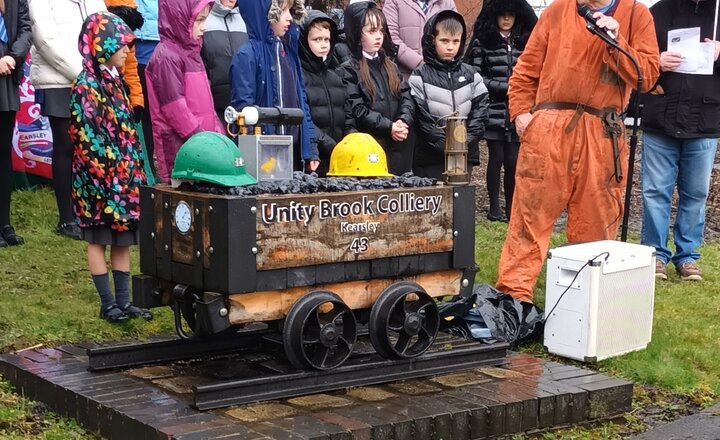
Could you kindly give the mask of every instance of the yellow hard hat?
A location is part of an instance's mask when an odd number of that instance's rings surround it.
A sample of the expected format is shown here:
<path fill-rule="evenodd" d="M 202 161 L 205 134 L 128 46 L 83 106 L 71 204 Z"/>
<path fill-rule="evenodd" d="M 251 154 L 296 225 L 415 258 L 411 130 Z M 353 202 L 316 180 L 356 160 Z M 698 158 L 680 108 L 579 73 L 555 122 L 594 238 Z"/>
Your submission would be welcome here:
<path fill-rule="evenodd" d="M 339 142 L 333 149 L 330 160 L 328 176 L 347 177 L 394 177 L 388 172 L 386 155 L 382 147 L 371 135 L 364 133 L 351 133 Z"/>

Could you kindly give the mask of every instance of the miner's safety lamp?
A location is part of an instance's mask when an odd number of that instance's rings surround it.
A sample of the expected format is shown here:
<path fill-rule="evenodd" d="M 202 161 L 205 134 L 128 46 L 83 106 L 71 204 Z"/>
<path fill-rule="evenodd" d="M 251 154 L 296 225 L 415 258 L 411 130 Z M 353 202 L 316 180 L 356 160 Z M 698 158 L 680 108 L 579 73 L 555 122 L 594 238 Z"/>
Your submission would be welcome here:
<path fill-rule="evenodd" d="M 446 122 L 445 131 L 445 170 L 443 174 L 443 179 L 446 184 L 457 185 L 469 184 L 468 161 L 467 131 L 466 126 L 466 117 L 456 116 L 450 116 L 445 118 Z"/>

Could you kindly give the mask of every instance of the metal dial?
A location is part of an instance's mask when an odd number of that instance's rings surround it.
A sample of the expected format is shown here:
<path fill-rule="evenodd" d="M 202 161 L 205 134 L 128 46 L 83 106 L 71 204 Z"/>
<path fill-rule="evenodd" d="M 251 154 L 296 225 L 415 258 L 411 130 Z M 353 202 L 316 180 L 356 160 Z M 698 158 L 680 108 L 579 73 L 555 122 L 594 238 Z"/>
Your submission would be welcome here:
<path fill-rule="evenodd" d="M 180 201 L 177 205 L 175 209 L 174 215 L 175 223 L 176 227 L 181 234 L 187 234 L 191 228 L 192 222 L 192 215 L 190 207 L 186 202 Z"/>

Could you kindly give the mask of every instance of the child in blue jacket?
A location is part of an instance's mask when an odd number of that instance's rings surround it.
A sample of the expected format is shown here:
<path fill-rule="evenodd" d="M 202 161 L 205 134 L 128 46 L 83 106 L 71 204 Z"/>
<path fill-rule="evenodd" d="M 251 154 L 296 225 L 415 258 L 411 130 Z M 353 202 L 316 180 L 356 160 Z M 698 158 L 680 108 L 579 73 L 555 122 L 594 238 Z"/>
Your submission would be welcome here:
<path fill-rule="evenodd" d="M 278 130 L 273 126 L 262 126 L 263 134 L 291 134 L 295 140 L 293 148 L 295 168 L 311 172 L 316 170 L 319 164 L 319 156 L 312 122 L 303 84 L 303 75 L 298 54 L 299 30 L 298 23 L 305 17 L 304 0 L 254 0 L 238 2 L 240 11 L 246 25 L 249 39 L 234 56 L 230 69 L 232 91 L 231 100 L 232 106 L 239 110 L 247 106 L 299 108 L 303 111 L 305 118 L 301 126 L 280 126 Z"/>

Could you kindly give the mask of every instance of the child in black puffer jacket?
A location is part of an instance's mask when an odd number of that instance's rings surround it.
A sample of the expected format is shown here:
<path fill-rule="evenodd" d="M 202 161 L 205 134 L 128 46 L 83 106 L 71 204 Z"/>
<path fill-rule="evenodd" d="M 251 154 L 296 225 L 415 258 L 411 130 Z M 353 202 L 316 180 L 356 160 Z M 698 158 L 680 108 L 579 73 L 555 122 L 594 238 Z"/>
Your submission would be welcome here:
<path fill-rule="evenodd" d="M 332 59 L 333 48 L 338 36 L 337 25 L 328 15 L 316 10 L 310 10 L 301 27 L 300 44 L 300 54 L 305 90 L 312 120 L 313 121 L 320 160 L 320 165 L 316 171 L 322 178 L 326 175 L 329 166 L 330 156 L 335 145 L 349 132 L 355 131 L 354 122 L 348 104 L 349 95 L 340 75 L 329 67 Z"/>
<path fill-rule="evenodd" d="M 413 71 L 408 80 L 413 98 L 416 104 L 416 121 L 415 128 L 417 135 L 413 165 L 414 174 L 424 177 L 430 177 L 440 180 L 445 169 L 445 128 L 448 116 L 466 117 L 468 155 L 468 170 L 479 163 L 478 143 L 483 134 L 488 114 L 488 96 L 487 89 L 480 74 L 470 65 L 463 63 L 462 49 L 465 44 L 466 29 L 462 16 L 455 11 L 445 10 L 433 15 L 426 22 L 421 43 L 424 63 Z"/>

